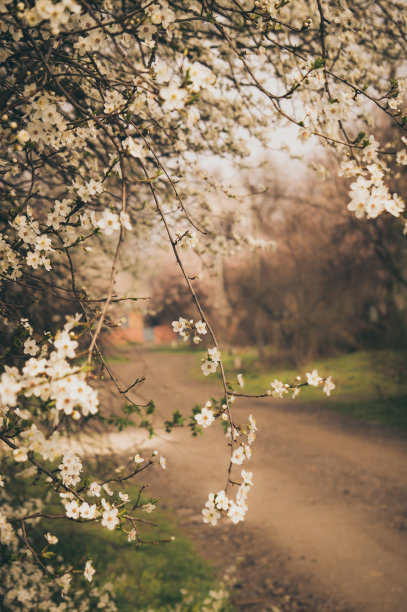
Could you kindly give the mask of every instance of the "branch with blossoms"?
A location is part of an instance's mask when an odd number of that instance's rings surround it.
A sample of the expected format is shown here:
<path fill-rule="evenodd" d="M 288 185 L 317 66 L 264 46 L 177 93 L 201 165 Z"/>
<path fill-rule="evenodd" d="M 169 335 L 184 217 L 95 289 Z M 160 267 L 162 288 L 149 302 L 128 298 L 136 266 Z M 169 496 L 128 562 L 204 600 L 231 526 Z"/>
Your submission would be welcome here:
<path fill-rule="evenodd" d="M 329 397 L 336 386 L 331 377 L 323 378 L 319 376 L 317 370 L 306 373 L 306 381 L 302 383 L 300 375 L 291 384 L 275 379 L 265 393 L 252 395 L 234 391 L 229 382 L 225 383 L 226 391 L 225 397 L 220 401 L 213 399 L 207 402 L 202 408 L 198 405 L 192 411 L 190 427 L 194 435 L 209 427 L 218 419 L 223 427 L 230 451 L 230 460 L 227 472 L 227 480 L 225 488 L 220 490 L 216 493 L 210 493 L 202 513 L 204 522 L 215 526 L 223 514 L 235 524 L 243 520 L 248 509 L 247 502 L 247 496 L 253 484 L 253 476 L 252 472 L 241 471 L 242 482 L 236 482 L 232 476 L 233 465 L 239 465 L 252 457 L 252 445 L 256 439 L 257 425 L 254 416 L 250 415 L 247 424 L 237 425 L 230 417 L 231 413 L 229 406 L 239 397 L 255 398 L 270 397 L 282 399 L 290 392 L 293 399 L 297 397 L 305 386 L 322 387 L 325 394 Z M 201 320 L 196 322 L 182 317 L 172 323 L 173 331 L 178 334 L 185 343 L 192 337 L 194 344 L 199 344 L 203 339 L 199 336 L 207 334 L 206 325 Z M 207 349 L 207 355 L 201 366 L 203 375 L 207 376 L 216 372 L 218 367 L 221 363 L 221 356 L 217 346 Z M 235 501 L 228 494 L 228 489 L 238 486 Z M 243 389 L 245 384 L 243 376 L 240 372 L 237 377 L 238 385 Z M 186 419 L 177 424 L 183 425 Z M 202 429 L 197 430 L 196 424 Z"/>
<path fill-rule="evenodd" d="M 27 320 L 21 323 L 30 335 L 24 342 L 24 352 L 31 356 L 40 353 L 40 357 L 29 356 L 21 370 L 7 367 L 0 377 L 0 394 L 2 425 L 0 429 L 0 439 L 5 445 L 2 450 L 3 459 L 12 459 L 19 473 L 18 466 L 30 462 L 36 471 L 38 480 L 48 483 L 50 488 L 64 506 L 64 513 L 34 512 L 19 512 L 15 518 L 11 513 L 12 505 L 3 514 L 4 507 L 0 506 L 0 544 L 18 548 L 17 540 L 29 551 L 32 560 L 46 575 L 60 583 L 62 578 L 77 571 L 76 567 L 55 569 L 49 566 L 49 554 L 47 550 L 37 551 L 31 542 L 25 525 L 27 521 L 35 523 L 42 519 L 87 522 L 99 522 L 109 530 L 124 529 L 127 522 L 154 525 L 142 517 L 126 515 L 128 505 L 132 503 L 132 509 L 150 513 L 156 507 L 150 503 L 141 503 L 139 494 L 136 500 L 130 500 L 128 494 L 118 490 L 118 501 L 107 501 L 115 493 L 109 485 L 115 483 L 123 487 L 125 482 L 133 479 L 157 462 L 165 470 L 165 460 L 162 456 L 153 461 L 159 452 L 155 451 L 147 462 L 139 453 L 134 458 L 134 468 L 117 476 L 111 476 L 100 483 L 94 482 L 80 486 L 82 463 L 78 456 L 68 450 L 63 455 L 62 461 L 56 469 L 52 464 L 61 451 L 63 440 L 60 430 L 63 420 L 70 418 L 77 420 L 97 414 L 99 407 L 98 393 L 86 382 L 87 368 L 71 365 L 79 345 L 74 330 L 80 325 L 79 316 L 69 318 L 62 330 L 55 335 L 52 342 L 52 351 L 48 352 L 49 343 L 37 344 L 31 335 L 33 330 Z M 84 575 L 90 582 L 95 571 L 89 559 L 85 564 Z M 56 544 L 58 539 L 49 533 L 45 536 L 50 546 Z M 102 498 L 95 503 L 89 503 L 85 496 Z M 137 544 L 150 542 L 137 535 Z M 65 578 L 62 587 L 67 588 L 68 583 Z M 3 487 L 5 479 L 0 479 Z"/>
<path fill-rule="evenodd" d="M 55 579 L 76 572 L 81 560 L 71 569 L 51 567 L 49 563 L 50 555 L 46 548 L 40 551 L 36 550 L 29 540 L 25 523 L 29 521 L 36 524 L 40 519 L 55 520 L 67 520 L 79 523 L 97 522 L 109 530 L 119 530 L 127 533 L 129 542 L 136 540 L 136 544 L 157 544 L 158 540 L 148 540 L 141 538 L 138 532 L 136 538 L 134 529 L 137 523 L 154 526 L 153 522 L 133 514 L 128 514 L 129 504 L 133 513 L 138 510 L 147 513 L 154 511 L 155 505 L 150 502 L 146 503 L 141 501 L 141 488 L 136 500 L 131 500 L 128 494 L 120 490 L 115 492 L 108 486 L 112 483 L 119 483 L 122 488 L 124 482 L 133 478 L 155 463 L 165 469 L 165 459 L 161 456 L 156 463 L 153 459 L 159 454 L 154 450 L 151 457 L 142 467 L 145 460 L 139 453 L 134 456 L 135 468 L 117 477 L 113 477 L 100 483 L 95 481 L 86 486 L 79 486 L 83 469 L 81 459 L 72 452 L 66 451 L 56 473 L 52 473 L 40 462 L 34 462 L 38 471 L 48 475 L 47 480 L 52 484 L 52 490 L 57 493 L 64 508 L 64 514 L 58 514 L 40 511 L 26 514 L 22 511 L 14 518 L 0 512 L 0 543 L 15 546 L 18 538 L 30 552 L 33 560 L 48 577 Z M 87 580 L 91 581 L 95 571 L 89 559 L 85 564 L 84 575 Z M 44 536 L 50 546 L 56 545 L 59 539 L 49 532 Z M 89 503 L 83 495 L 96 499 L 95 503 Z M 134 528 L 130 532 L 126 528 L 127 522 Z M 20 531 L 14 529 L 12 524 L 20 525 Z M 4 479 L 0 479 L 4 488 Z M 163 538 L 163 542 L 172 541 Z"/>
<path fill-rule="evenodd" d="M 242 470 L 238 480 L 231 469 L 250 458 L 257 428 L 252 414 L 244 425 L 234 423 L 232 404 L 239 397 L 296 397 L 305 385 L 320 387 L 328 396 L 334 388 L 331 378 L 321 378 L 315 370 L 289 384 L 275 379 L 265 393 L 255 396 L 234 391 L 227 381 L 219 343 L 201 303 L 197 283 L 203 274 L 190 274 L 186 250 L 215 257 L 266 244 L 243 228 L 224 240 L 218 240 L 222 204 L 214 203 L 214 179 L 198 169 L 203 156 L 222 157 L 243 164 L 249 155 L 247 141 L 267 148 L 275 128 L 293 126 L 301 143 L 313 138 L 338 158 L 338 173 L 350 181 L 348 211 L 371 222 L 386 213 L 407 233 L 405 198 L 391 189 L 392 172 L 407 165 L 407 119 L 402 66 L 406 59 L 404 4 L 398 0 L 373 1 L 367 14 L 363 3 L 260 1 L 242 4 L 229 0 L 187 3 L 153 0 L 130 6 L 123 2 L 94 0 L 26 0 L 2 0 L 0 12 L 2 22 L 0 104 L 0 318 L 2 345 L 0 353 L 0 404 L 2 452 L 17 469 L 29 463 L 41 478 L 49 478 L 50 493 L 62 499 L 69 521 L 100 521 L 107 529 L 125 528 L 137 543 L 143 542 L 137 524 L 146 521 L 125 509 L 130 500 L 115 496 L 108 484 L 120 486 L 159 460 L 136 461 L 136 469 L 100 482 L 79 485 L 82 463 L 76 455 L 60 452 L 65 430 L 86 425 L 96 418 L 121 427 L 132 421 L 127 416 L 136 412 L 151 434 L 152 402 L 137 405 L 130 394 L 144 379 L 136 373 L 131 384 L 122 386 L 105 359 L 101 338 L 105 331 L 118 325 L 111 306 L 141 297 L 122 295 L 115 286 L 121 264 L 145 265 L 153 245 L 168 244 L 198 313 L 199 320 L 181 318 L 173 324 L 174 332 L 198 345 L 204 337 L 212 339 L 201 367 L 205 376 L 220 371 L 223 397 L 195 408 L 188 423 L 194 436 L 218 419 L 224 428 L 230 455 L 226 486 L 208 498 L 202 517 L 214 525 L 222 513 L 236 523 L 244 519 L 247 495 L 253 483 L 252 473 Z M 0 514 L 0 532 L 2 544 L 14 546 L 12 524 L 21 525 L 20 545 L 31 550 L 24 522 L 47 517 L 27 506 L 25 515 Z M 94 384 L 105 372 L 119 397 L 126 400 L 125 417 L 107 417 Z M 384 116 L 396 129 L 393 142 L 378 142 L 375 128 Z M 66 598 L 73 570 L 67 567 L 57 579 Z M 186 421 L 180 412 L 164 425 L 170 430 Z M 90 582 L 95 570 L 89 558 L 83 571 Z M 97 266 L 103 282 L 90 279 L 91 265 Z M 62 313 L 70 315 L 61 329 L 53 319 Z M 46 567 L 40 554 L 33 549 L 31 555 Z M 47 533 L 48 546 L 56 545 L 53 534 Z M 235 205 L 245 211 L 243 199 L 234 199 Z M 6 609 L 15 609 L 15 601 L 9 598 Z M 51 465 L 62 454 L 58 468 Z M 56 599 L 51 586 L 47 596 Z M 137 499 L 132 510 L 141 509 Z M 229 493 L 237 486 L 235 499 Z"/>
<path fill-rule="evenodd" d="M 290 383 L 285 383 L 277 379 L 270 383 L 270 388 L 265 393 L 257 394 L 247 394 L 230 390 L 228 392 L 231 396 L 235 397 L 262 398 L 271 396 L 275 398 L 283 399 L 287 394 L 291 392 L 291 398 L 294 399 L 300 395 L 302 388 L 308 386 L 321 387 L 328 398 L 336 387 L 336 386 L 331 377 L 322 378 L 318 374 L 318 372 L 315 368 L 311 373 L 306 373 L 306 381 L 301 383 L 301 377 L 297 376 L 294 382 Z M 244 386 L 244 380 L 242 374 L 237 374 L 237 381 L 242 389 Z"/>

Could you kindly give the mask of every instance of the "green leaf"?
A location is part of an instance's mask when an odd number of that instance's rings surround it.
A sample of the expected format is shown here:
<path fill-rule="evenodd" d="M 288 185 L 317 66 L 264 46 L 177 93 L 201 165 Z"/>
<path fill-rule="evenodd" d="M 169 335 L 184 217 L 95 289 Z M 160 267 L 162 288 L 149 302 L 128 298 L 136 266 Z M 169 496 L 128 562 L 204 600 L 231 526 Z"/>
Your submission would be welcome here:
<path fill-rule="evenodd" d="M 46 551 L 42 552 L 41 556 L 45 558 L 50 558 L 55 556 L 55 553 L 51 551 Z"/>
<path fill-rule="evenodd" d="M 359 132 L 354 142 L 355 144 L 360 142 L 361 140 L 365 138 L 366 134 L 366 132 L 362 131 L 360 132 Z"/>
<path fill-rule="evenodd" d="M 319 57 L 312 63 L 311 68 L 311 70 L 315 70 L 324 67 L 325 63 L 325 58 Z"/>
<path fill-rule="evenodd" d="M 151 414 L 155 412 L 155 405 L 153 401 L 151 400 L 147 403 L 146 414 Z"/>
<path fill-rule="evenodd" d="M 184 426 L 186 419 L 187 418 L 183 417 L 179 410 L 177 410 L 173 413 L 172 417 L 172 421 L 169 420 L 165 421 L 165 427 L 167 432 L 170 433 L 173 427 L 180 427 Z"/>

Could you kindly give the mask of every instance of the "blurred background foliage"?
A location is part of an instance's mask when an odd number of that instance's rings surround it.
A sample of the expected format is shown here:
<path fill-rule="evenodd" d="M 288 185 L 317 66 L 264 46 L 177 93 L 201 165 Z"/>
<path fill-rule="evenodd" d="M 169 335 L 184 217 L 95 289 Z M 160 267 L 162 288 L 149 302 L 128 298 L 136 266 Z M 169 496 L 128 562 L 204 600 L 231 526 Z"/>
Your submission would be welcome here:
<path fill-rule="evenodd" d="M 337 171 L 325 156 L 323 164 L 318 158 L 314 160 L 315 175 L 287 176 L 283 167 L 270 160 L 259 170 L 246 179 L 244 187 L 251 198 L 250 213 L 239 223 L 247 226 L 247 231 L 265 240 L 274 239 L 278 245 L 275 250 L 260 247 L 217 259 L 213 263 L 213 272 L 198 284 L 202 300 L 224 345 L 244 347 L 255 346 L 260 359 L 298 367 L 313 359 L 358 351 L 384 349 L 404 349 L 407 337 L 407 284 L 405 240 L 402 220 L 383 215 L 375 219 L 358 219 L 347 211 L 348 193 L 348 180 L 337 176 Z M 152 303 L 157 309 L 149 320 L 153 323 L 169 323 L 181 315 L 197 318 L 194 309 L 180 277 L 166 269 L 152 279 Z M 394 171 L 392 190 L 402 195 L 406 193 L 407 175 Z M 224 221 L 226 235 L 233 233 L 235 218 L 239 205 L 238 201 Z M 263 183 L 267 188 L 259 194 L 258 185 Z"/>

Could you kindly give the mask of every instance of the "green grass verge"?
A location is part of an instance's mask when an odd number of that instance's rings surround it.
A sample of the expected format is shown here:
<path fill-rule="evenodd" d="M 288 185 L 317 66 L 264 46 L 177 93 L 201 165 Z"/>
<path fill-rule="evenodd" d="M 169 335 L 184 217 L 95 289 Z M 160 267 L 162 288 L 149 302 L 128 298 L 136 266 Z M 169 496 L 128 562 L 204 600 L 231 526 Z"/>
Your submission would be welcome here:
<path fill-rule="evenodd" d="M 342 402 L 333 401 L 328 403 L 327 407 L 337 412 L 371 422 L 376 424 L 407 431 L 407 395 L 397 397 L 392 397 L 381 400 L 376 400 L 353 402 L 354 401 Z"/>
<path fill-rule="evenodd" d="M 366 351 L 316 360 L 299 369 L 287 367 L 280 368 L 259 362 L 256 351 L 252 349 L 246 349 L 229 354 L 225 352 L 223 359 L 228 380 L 236 390 L 240 390 L 236 381 L 236 373 L 242 372 L 245 382 L 244 393 L 261 394 L 270 388 L 270 383 L 275 379 L 290 383 L 299 375 L 305 380 L 305 373 L 317 368 L 319 374 L 324 377 L 332 376 L 336 387 L 330 398 L 325 397 L 320 388 L 306 387 L 295 401 L 301 404 L 315 404 L 358 418 L 384 425 L 407 430 L 407 352 L 387 350 Z M 190 374 L 213 383 L 213 376 L 204 377 L 200 372 L 199 363 L 203 353 L 194 358 L 194 366 Z M 241 363 L 236 368 L 236 360 Z"/>
<path fill-rule="evenodd" d="M 113 585 L 114 599 L 120 612 L 133 612 L 137 610 L 172 610 L 182 598 L 180 591 L 183 587 L 195 595 L 195 599 L 202 603 L 210 590 L 216 587 L 215 571 L 202 559 L 198 556 L 192 543 L 179 533 L 168 514 L 157 510 L 146 518 L 156 521 L 157 527 L 151 528 L 141 525 L 140 529 L 144 539 L 154 540 L 165 539 L 174 534 L 176 539 L 169 543 L 142 545 L 136 550 L 134 544 L 127 542 L 127 536 L 122 533 L 113 533 L 98 525 L 73 525 L 69 523 L 48 524 L 47 528 L 59 538 L 58 551 L 64 558 L 74 562 L 80 558 L 91 559 L 97 572 L 94 577 L 95 584 L 108 582 Z"/>
<path fill-rule="evenodd" d="M 407 393 L 407 354 L 395 351 L 384 350 L 381 351 L 360 352 L 317 360 L 308 364 L 301 369 L 266 367 L 258 364 L 255 354 L 251 353 L 239 355 L 242 361 L 242 366 L 239 371 L 244 374 L 246 384 L 245 389 L 250 393 L 260 392 L 268 388 L 271 382 L 276 378 L 285 382 L 291 382 L 299 374 L 305 380 L 305 373 L 315 368 L 322 377 L 332 376 L 336 382 L 335 398 L 342 401 L 363 400 L 378 400 L 390 397 L 396 397 Z M 314 400 L 321 397 L 319 388 L 307 388 L 299 399 L 306 400 Z M 234 357 L 227 354 L 225 362 L 228 372 L 232 371 L 232 377 L 238 372 L 233 363 Z"/>
<path fill-rule="evenodd" d="M 127 363 L 131 361 L 130 357 L 126 355 L 122 355 L 118 354 L 119 355 L 108 355 L 105 359 L 107 363 Z"/>
<path fill-rule="evenodd" d="M 336 388 L 331 397 L 327 398 L 321 394 L 321 390 L 313 387 L 306 387 L 298 400 L 304 403 L 311 402 L 350 416 L 388 426 L 395 427 L 407 430 L 407 354 L 402 352 L 383 350 L 379 351 L 359 352 L 315 361 L 298 374 L 302 375 L 306 372 L 316 368 L 322 377 L 332 376 L 336 384 Z M 252 393 L 275 378 L 289 382 L 298 373 L 294 370 L 272 371 L 267 379 L 267 373 L 255 371 L 247 375 L 248 391 Z"/>
<path fill-rule="evenodd" d="M 71 588 L 88 590 L 93 585 L 111 584 L 112 595 L 119 612 L 172 612 L 176 609 L 182 612 L 201 612 L 210 591 L 216 590 L 219 585 L 214 568 L 199 556 L 192 542 L 181 533 L 172 514 L 167 511 L 157 508 L 150 514 L 136 510 L 136 515 L 154 523 L 155 527 L 139 522 L 140 539 L 156 543 L 141 544 L 137 549 L 134 542 L 128 542 L 126 533 L 110 531 L 96 522 L 83 523 L 64 520 L 42 520 L 41 524 L 30 529 L 29 536 L 36 550 L 40 551 L 46 544 L 44 534 L 48 531 L 59 538 L 57 545 L 47 547 L 50 552 L 62 556 L 66 565 L 77 568 Z M 91 586 L 83 576 L 85 561 L 91 559 L 96 572 Z M 53 514 L 61 514 L 62 505 L 54 500 L 46 504 L 44 511 Z M 138 487 L 130 486 L 125 489 L 132 501 L 138 497 Z M 14 493 L 18 497 L 23 494 L 26 486 L 22 481 L 17 481 Z M 36 487 L 36 497 L 46 498 L 45 486 L 39 483 Z M 233 612 L 234 608 L 229 602 L 224 602 L 218 612 Z M 181 588 L 188 591 L 190 602 L 181 594 Z M 172 537 L 176 537 L 173 541 L 161 542 Z M 151 501 L 143 496 L 142 503 Z"/>
<path fill-rule="evenodd" d="M 184 343 L 179 343 L 173 346 L 164 344 L 160 345 L 146 345 L 145 349 L 151 352 L 158 353 L 166 353 L 170 352 L 175 353 L 185 353 L 198 355 L 202 356 L 203 352 L 202 346 L 198 346 Z"/>

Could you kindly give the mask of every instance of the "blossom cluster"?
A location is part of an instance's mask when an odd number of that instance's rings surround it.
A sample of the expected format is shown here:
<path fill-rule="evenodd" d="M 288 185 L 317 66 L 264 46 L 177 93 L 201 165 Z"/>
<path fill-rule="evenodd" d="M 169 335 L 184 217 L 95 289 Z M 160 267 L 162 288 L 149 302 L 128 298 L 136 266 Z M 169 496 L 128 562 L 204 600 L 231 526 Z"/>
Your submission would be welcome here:
<path fill-rule="evenodd" d="M 99 404 L 97 392 L 86 381 L 86 374 L 76 366 L 70 364 L 68 359 L 75 359 L 78 343 L 72 335 L 72 329 L 79 322 L 79 317 L 70 317 L 67 321 L 62 330 L 56 333 L 53 342 L 54 349 L 48 356 L 43 352 L 41 357 L 30 357 L 20 371 L 15 367 L 6 367 L 0 378 L 0 416 L 10 416 L 11 413 L 24 421 L 28 421 L 32 416 L 28 410 L 23 410 L 18 406 L 19 396 L 26 398 L 33 396 L 39 398 L 43 401 L 52 401 L 54 408 L 48 416 L 58 422 L 60 411 L 77 419 L 81 416 L 77 408 L 80 408 L 83 416 L 97 413 Z M 34 339 L 30 338 L 24 342 L 24 351 L 30 354 L 39 352 Z M 33 423 L 29 432 L 21 434 L 29 439 L 37 439 L 41 434 Z"/>
<path fill-rule="evenodd" d="M 100 484 L 95 481 L 80 489 L 80 493 L 85 492 L 91 498 L 101 498 L 92 503 L 84 500 L 82 495 L 71 488 L 79 484 L 82 464 L 79 458 L 71 451 L 65 452 L 62 461 L 59 467 L 63 484 L 71 489 L 60 494 L 60 499 L 65 508 L 66 517 L 77 521 L 81 519 L 92 521 L 98 520 L 102 526 L 112 531 L 126 520 L 121 521 L 119 510 L 130 501 L 129 495 L 121 490 L 117 492 L 118 499 L 114 501 L 109 501 L 102 495 L 107 494 L 111 499 L 115 493 L 110 487 L 108 482 Z M 145 512 L 150 513 L 155 509 L 155 504 L 149 502 L 133 506 L 133 510 L 138 507 Z M 136 466 L 134 473 L 138 471 L 138 467 L 144 460 L 138 452 L 134 459 Z M 166 459 L 160 455 L 158 463 L 162 468 L 166 470 Z M 130 530 L 128 539 L 130 542 L 136 539 L 136 531 Z M 156 457 L 159 451 L 153 451 L 152 457 Z"/>
<path fill-rule="evenodd" d="M 70 591 L 73 576 L 69 568 L 62 564 L 57 572 L 50 562 L 45 566 L 51 580 L 43 580 L 43 570 L 34 563 L 32 557 L 26 554 L 24 541 L 20 527 L 20 522 L 25 520 L 27 516 L 31 515 L 30 525 L 38 525 L 41 520 L 41 513 L 44 508 L 44 502 L 40 499 L 34 498 L 19 501 L 17 507 L 8 487 L 4 487 L 4 479 L 0 478 L 2 483 L 0 494 L 0 546 L 6 546 L 8 550 L 2 550 L 2 564 L 0 564 L 0 597 L 5 610 L 12 609 L 54 609 L 57 601 L 62 598 L 64 608 L 68 610 L 90 610 L 102 607 L 110 612 L 115 612 L 116 607 L 112 599 L 110 590 L 104 587 L 85 592 Z M 84 575 L 87 580 L 91 581 L 95 572 L 92 563 L 89 559 L 85 564 Z M 57 546 L 59 539 L 48 531 L 44 536 L 48 546 Z M 43 553 L 44 560 L 56 557 L 50 554 L 44 548 Z M 9 551 L 11 562 L 7 562 Z"/>
<path fill-rule="evenodd" d="M 175 79 L 171 79 L 168 70 L 162 62 L 159 66 L 157 70 L 159 82 L 171 81 L 170 85 L 160 88 L 160 95 L 164 102 L 163 108 L 169 111 L 178 110 L 183 108 L 191 95 L 196 94 L 202 88 L 206 89 L 215 83 L 215 77 L 211 70 L 198 62 L 191 63 L 187 62 L 184 65 L 185 79 L 182 88 L 180 82 Z"/>
<path fill-rule="evenodd" d="M 405 201 L 396 193 L 391 194 L 384 180 L 386 174 L 390 174 L 390 168 L 378 155 L 378 143 L 373 136 L 369 136 L 369 142 L 362 151 L 362 158 L 358 164 L 355 160 L 345 160 L 341 165 L 341 173 L 348 177 L 357 177 L 350 185 L 351 193 L 351 200 L 348 205 L 348 210 L 354 213 L 357 218 L 361 218 L 365 216 L 370 219 L 376 219 L 382 212 L 387 212 L 396 217 L 400 216 L 405 211 Z M 404 149 L 397 153 L 397 163 L 407 163 L 407 155 Z"/>
<path fill-rule="evenodd" d="M 82 589 L 78 592 L 70 591 L 72 576 L 67 567 L 61 575 L 54 580 L 43 580 L 43 571 L 29 560 L 22 557 L 21 559 L 14 559 L 12 563 L 0 566 L 0 595 L 6 610 L 11 609 L 56 609 L 55 599 L 60 599 L 62 594 L 63 600 L 62 604 L 66 610 L 82 610 L 103 609 L 109 612 L 116 612 L 117 608 L 113 600 L 108 586 L 100 588 L 94 588 L 85 593 Z M 90 561 L 86 561 L 84 573 L 86 579 L 91 580 L 95 571 Z"/>
<path fill-rule="evenodd" d="M 192 319 L 188 320 L 182 317 L 179 317 L 178 321 L 173 321 L 172 323 L 173 331 L 179 334 L 183 341 L 187 342 L 192 333 L 192 339 L 195 344 L 197 344 L 202 341 L 202 339 L 199 334 L 204 335 L 207 333 L 206 323 L 200 320 L 195 322 Z"/>
<path fill-rule="evenodd" d="M 15 534 L 12 525 L 6 520 L 6 516 L 0 511 L 0 543 L 6 545 L 10 545 L 11 541 L 15 538 Z"/>
<path fill-rule="evenodd" d="M 306 383 L 302 383 L 300 375 L 296 377 L 295 383 L 291 384 L 285 383 L 277 379 L 271 382 L 271 388 L 267 392 L 268 395 L 281 399 L 290 392 L 292 392 L 292 398 L 296 398 L 300 394 L 301 390 L 305 384 L 316 387 L 323 386 L 323 392 L 329 397 L 331 393 L 335 388 L 336 386 L 331 377 L 323 378 L 318 375 L 318 372 L 315 368 L 312 372 L 306 373 Z"/>
<path fill-rule="evenodd" d="M 210 493 L 204 509 L 202 510 L 203 520 L 205 523 L 209 523 L 215 527 L 222 514 L 229 518 L 235 524 L 244 520 L 248 508 L 246 503 L 248 494 L 253 484 L 253 474 L 242 469 L 241 474 L 242 482 L 239 486 L 237 491 L 235 500 L 230 499 L 224 490 L 221 490 L 216 493 Z"/>
<path fill-rule="evenodd" d="M 195 249 L 198 245 L 198 235 L 196 231 L 192 230 L 187 230 L 183 233 L 177 232 L 176 234 L 178 242 L 181 248 L 187 248 Z"/>
<path fill-rule="evenodd" d="M 253 483 L 253 477 L 252 473 L 245 470 L 241 470 L 241 477 L 243 481 L 238 488 L 235 500 L 232 500 L 227 494 L 227 489 L 218 491 L 216 494 L 210 493 L 204 509 L 202 511 L 204 522 L 216 525 L 222 514 L 230 519 L 235 524 L 244 520 L 247 509 L 247 495 Z M 226 429 L 225 434 L 228 444 L 233 447 L 230 469 L 234 465 L 241 465 L 246 459 L 250 459 L 252 455 L 252 451 L 251 447 L 256 438 L 257 428 L 256 420 L 251 414 L 247 424 L 241 426 L 231 425 L 227 425 L 228 418 L 227 414 L 228 404 L 222 404 L 221 407 L 222 418 L 225 422 Z M 209 426 L 215 419 L 213 411 L 210 407 L 211 403 L 207 402 L 201 413 L 194 416 L 197 422 L 204 427 Z M 245 441 L 238 443 L 239 437 L 246 437 Z M 229 478 L 229 483 L 235 485 L 236 483 Z M 233 402 L 233 396 L 228 400 Z"/>
<path fill-rule="evenodd" d="M 50 22 L 52 34 L 56 34 L 60 31 L 61 27 L 69 22 L 72 13 L 79 14 L 81 10 L 80 4 L 77 3 L 73 0 L 65 0 L 55 5 L 50 0 L 40 1 L 42 0 L 37 0 L 33 7 L 24 11 L 23 16 L 29 26 L 32 27 L 37 25 L 44 20 L 46 20 Z"/>
<path fill-rule="evenodd" d="M 207 354 L 207 358 L 203 362 L 201 366 L 202 372 L 205 377 L 212 373 L 216 372 L 217 368 L 221 361 L 220 351 L 217 347 L 213 347 L 208 349 Z"/>
<path fill-rule="evenodd" d="M 80 480 L 80 474 L 82 470 L 82 464 L 80 458 L 73 453 L 74 452 L 68 451 L 63 456 L 62 463 L 58 466 L 60 471 L 63 483 L 68 486 L 75 486 Z"/>
<path fill-rule="evenodd" d="M 54 460 L 60 453 L 60 437 L 58 432 L 53 432 L 50 436 L 45 433 L 34 423 L 24 428 L 19 435 L 20 446 L 13 449 L 13 459 L 17 462 L 23 462 L 27 461 L 30 453 L 38 453 L 44 460 Z M 30 413 L 21 411 L 17 408 L 13 413 L 26 421 L 28 415 L 31 417 Z"/>

